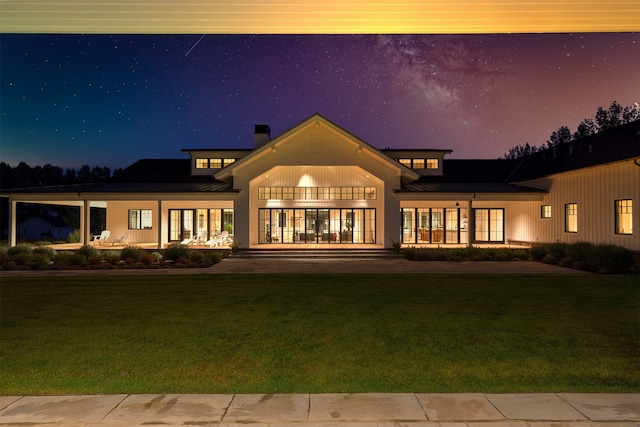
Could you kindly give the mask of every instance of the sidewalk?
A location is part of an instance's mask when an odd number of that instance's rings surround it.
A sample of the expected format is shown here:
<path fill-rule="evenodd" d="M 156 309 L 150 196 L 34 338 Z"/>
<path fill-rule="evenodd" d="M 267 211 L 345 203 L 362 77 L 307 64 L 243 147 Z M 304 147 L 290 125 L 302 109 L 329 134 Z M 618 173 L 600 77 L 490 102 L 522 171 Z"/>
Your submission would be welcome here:
<path fill-rule="evenodd" d="M 376 427 L 578 427 L 623 427 L 640 426 L 640 393 L 620 394 L 550 393 L 530 394 L 489 394 L 471 393 L 455 394 L 373 393 L 369 394 L 286 394 L 146 395 L 66 396 L 20 397 L 0 396 L 0 425 L 33 425 L 96 426 L 187 425 L 218 425 L 222 427 L 243 424 L 253 424 L 261 427 L 296 425 L 303 427 L 313 426 Z"/>

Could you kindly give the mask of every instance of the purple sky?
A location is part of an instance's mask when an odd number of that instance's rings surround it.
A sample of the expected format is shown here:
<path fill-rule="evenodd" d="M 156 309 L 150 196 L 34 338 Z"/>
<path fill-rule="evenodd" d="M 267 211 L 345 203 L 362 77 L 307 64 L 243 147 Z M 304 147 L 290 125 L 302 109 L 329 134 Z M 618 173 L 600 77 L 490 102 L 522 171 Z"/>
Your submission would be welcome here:
<path fill-rule="evenodd" d="M 448 158 L 497 158 L 516 144 L 541 145 L 563 124 L 575 131 L 580 121 L 616 100 L 624 107 L 640 101 L 640 33 L 610 34 L 590 33 L 584 34 L 438 35 L 224 35 L 0 35 L 0 158 L 14 167 L 21 160 L 33 166 L 49 163 L 63 167 L 96 166 L 125 167 L 141 158 L 182 158 L 181 148 L 252 148 L 254 124 L 269 124 L 275 137 L 317 112 L 377 148 L 443 148 L 455 150 Z"/>

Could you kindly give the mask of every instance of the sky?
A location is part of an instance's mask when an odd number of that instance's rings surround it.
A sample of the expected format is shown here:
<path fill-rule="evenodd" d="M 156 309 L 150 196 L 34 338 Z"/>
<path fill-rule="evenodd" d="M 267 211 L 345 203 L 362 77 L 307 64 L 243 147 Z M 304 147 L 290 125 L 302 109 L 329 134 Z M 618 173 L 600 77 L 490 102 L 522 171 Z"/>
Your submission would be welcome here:
<path fill-rule="evenodd" d="M 21 160 L 32 166 L 48 164 L 73 169 L 84 165 L 123 168 L 142 158 L 188 158 L 182 148 L 253 148 L 254 124 L 268 124 L 274 138 L 317 113 L 377 148 L 425 148 L 454 150 L 447 158 L 498 158 L 515 145 L 527 143 L 538 146 L 546 142 L 553 131 L 566 124 L 573 132 L 584 118 L 592 117 L 599 106 L 607 108 L 614 99 L 625 107 L 640 101 L 640 33 L 585 33 L 571 34 L 399 35 L 118 35 L 0 34 L 0 159 L 15 167 Z"/>

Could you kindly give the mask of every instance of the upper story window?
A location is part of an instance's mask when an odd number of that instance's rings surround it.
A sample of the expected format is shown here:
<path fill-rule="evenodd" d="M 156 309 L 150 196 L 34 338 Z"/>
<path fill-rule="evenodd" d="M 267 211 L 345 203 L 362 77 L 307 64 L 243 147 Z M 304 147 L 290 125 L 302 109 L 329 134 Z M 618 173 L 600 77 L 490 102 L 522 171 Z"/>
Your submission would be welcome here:
<path fill-rule="evenodd" d="M 377 192 L 376 187 L 258 187 L 258 199 L 263 200 L 330 200 L 373 200 L 377 199 Z"/>
<path fill-rule="evenodd" d="M 407 167 L 414 169 L 439 169 L 439 158 L 426 158 L 428 159 L 420 158 L 415 158 L 411 159 L 405 158 L 401 158 L 396 160 L 400 163 Z"/>
<path fill-rule="evenodd" d="M 209 169 L 207 168 L 217 169 L 228 166 L 237 160 L 233 158 L 197 158 L 195 160 L 195 168 L 198 169 Z"/>

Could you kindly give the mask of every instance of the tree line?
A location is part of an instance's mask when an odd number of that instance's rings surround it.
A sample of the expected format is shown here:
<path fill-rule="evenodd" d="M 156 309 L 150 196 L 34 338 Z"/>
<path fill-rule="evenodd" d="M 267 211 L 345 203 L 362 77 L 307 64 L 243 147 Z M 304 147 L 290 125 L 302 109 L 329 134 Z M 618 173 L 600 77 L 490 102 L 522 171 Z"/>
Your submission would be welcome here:
<path fill-rule="evenodd" d="M 576 131 L 572 133 L 569 127 L 565 126 L 561 126 L 557 131 L 552 132 L 547 142 L 539 146 L 531 145 L 527 143 L 511 147 L 500 159 L 514 159 L 529 155 L 543 150 L 565 144 L 575 140 L 601 132 L 633 121 L 640 120 L 640 104 L 636 103 L 630 106 L 622 107 L 618 102 L 614 100 L 607 109 L 599 107 L 592 118 L 585 118 L 578 126 Z"/>
<path fill-rule="evenodd" d="M 111 170 L 107 167 L 96 166 L 92 168 L 88 165 L 84 165 L 77 170 L 70 168 L 64 169 L 60 167 L 49 164 L 32 167 L 24 162 L 20 162 L 15 168 L 4 162 L 0 162 L 0 187 L 5 189 L 35 187 L 103 182 L 108 181 L 111 177 Z M 117 169 L 113 174 L 117 173 L 122 169 Z"/>

